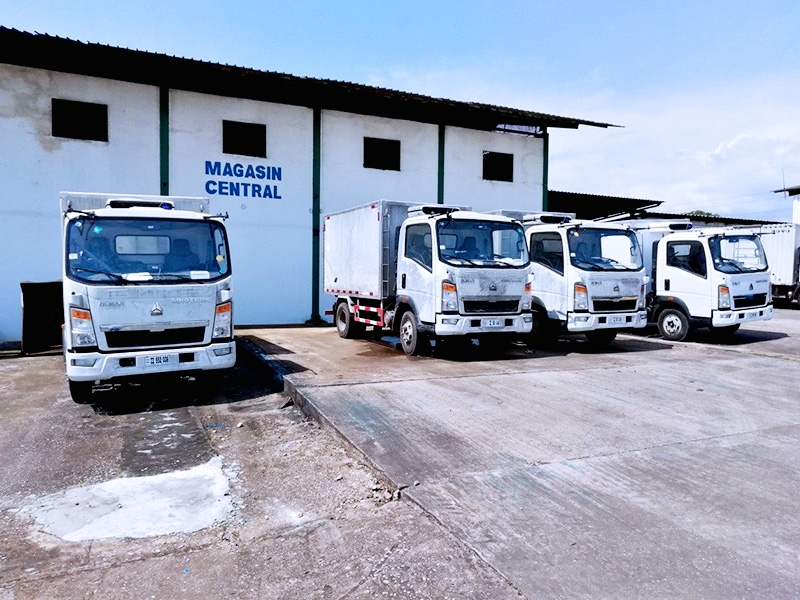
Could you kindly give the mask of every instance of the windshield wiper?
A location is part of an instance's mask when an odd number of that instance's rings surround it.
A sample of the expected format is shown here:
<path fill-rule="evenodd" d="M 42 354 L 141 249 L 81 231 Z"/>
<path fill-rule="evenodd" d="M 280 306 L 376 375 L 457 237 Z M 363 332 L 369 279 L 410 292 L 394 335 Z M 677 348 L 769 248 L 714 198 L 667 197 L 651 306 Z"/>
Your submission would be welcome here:
<path fill-rule="evenodd" d="M 719 261 L 723 261 L 726 264 L 736 269 L 736 272 L 742 273 L 746 272 L 738 262 L 732 259 L 727 258 L 723 257 L 720 257 Z"/>
<path fill-rule="evenodd" d="M 101 274 L 109 277 L 114 279 L 118 281 L 127 282 L 122 276 L 118 274 L 105 271 L 99 270 L 83 267 L 76 266 L 71 268 L 75 271 L 82 271 L 97 274 Z"/>
<path fill-rule="evenodd" d="M 178 280 L 183 281 L 197 282 L 206 281 L 205 279 L 194 279 L 188 276 L 180 274 L 174 273 L 158 273 L 152 276 L 154 277 L 152 278 L 161 280 L 165 278 L 174 278 Z"/>

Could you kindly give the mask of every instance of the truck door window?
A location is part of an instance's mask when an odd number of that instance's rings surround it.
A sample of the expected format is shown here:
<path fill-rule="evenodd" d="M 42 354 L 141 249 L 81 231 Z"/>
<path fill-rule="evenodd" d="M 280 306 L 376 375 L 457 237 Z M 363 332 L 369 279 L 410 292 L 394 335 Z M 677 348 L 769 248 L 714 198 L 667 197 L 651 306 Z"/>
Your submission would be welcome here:
<path fill-rule="evenodd" d="M 705 253 L 702 243 L 698 241 L 682 241 L 678 242 L 668 242 L 666 264 L 692 273 L 704 278 L 707 276 L 707 266 Z"/>
<path fill-rule="evenodd" d="M 530 252 L 530 259 L 531 261 L 542 265 L 563 275 L 564 271 L 563 266 L 563 247 L 561 236 L 557 233 L 550 232 L 546 233 L 532 233 L 530 240 L 531 247 Z"/>
<path fill-rule="evenodd" d="M 408 227 L 406 231 L 405 250 L 405 256 L 424 266 L 427 270 L 432 270 L 432 257 L 431 234 L 430 227 L 426 224 L 421 225 L 412 225 Z"/>

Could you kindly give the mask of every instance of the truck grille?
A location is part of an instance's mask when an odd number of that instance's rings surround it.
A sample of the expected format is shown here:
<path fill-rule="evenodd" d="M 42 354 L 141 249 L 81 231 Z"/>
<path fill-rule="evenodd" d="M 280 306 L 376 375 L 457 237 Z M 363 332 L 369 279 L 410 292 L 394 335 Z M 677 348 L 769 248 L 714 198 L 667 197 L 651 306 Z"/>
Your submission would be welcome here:
<path fill-rule="evenodd" d="M 602 313 L 605 312 L 631 312 L 636 310 L 638 300 L 637 296 L 632 298 L 604 298 L 606 299 L 597 298 L 593 299 L 593 311 Z"/>
<path fill-rule="evenodd" d="M 463 300 L 464 314 L 515 314 L 519 312 L 520 299 L 508 300 L 467 300 Z"/>
<path fill-rule="evenodd" d="M 140 348 L 202 343 L 204 339 L 205 327 L 186 327 L 155 332 L 147 331 L 110 331 L 105 333 L 106 341 L 109 348 Z"/>
<path fill-rule="evenodd" d="M 766 306 L 766 294 L 755 294 L 753 295 L 734 296 L 733 301 L 735 309 Z"/>

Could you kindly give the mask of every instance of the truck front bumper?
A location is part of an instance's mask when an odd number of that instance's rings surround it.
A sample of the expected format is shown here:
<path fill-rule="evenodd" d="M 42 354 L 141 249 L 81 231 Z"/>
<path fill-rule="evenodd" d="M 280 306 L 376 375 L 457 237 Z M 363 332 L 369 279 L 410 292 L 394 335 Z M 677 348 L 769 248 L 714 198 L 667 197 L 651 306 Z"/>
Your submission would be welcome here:
<path fill-rule="evenodd" d="M 154 350 L 106 353 L 94 352 L 85 353 L 65 352 L 66 372 L 68 379 L 75 381 L 101 381 L 117 378 L 173 372 L 224 369 L 233 367 L 236 361 L 236 348 L 235 341 L 220 343 L 216 343 L 201 347 L 177 348 Z"/>
<path fill-rule="evenodd" d="M 643 310 L 638 312 L 606 314 L 578 313 L 570 312 L 567 316 L 567 330 L 570 332 L 583 332 L 601 329 L 623 329 L 642 328 L 647 325 L 647 311 Z"/>
<path fill-rule="evenodd" d="M 532 316 L 529 312 L 518 315 L 481 316 L 445 315 L 440 314 L 436 316 L 436 322 L 434 328 L 434 335 L 441 336 L 504 334 L 521 334 L 530 333 L 532 329 Z"/>
<path fill-rule="evenodd" d="M 711 325 L 715 327 L 725 327 L 755 321 L 770 320 L 773 316 L 773 306 L 769 305 L 765 307 L 751 308 L 739 310 L 720 311 L 716 310 L 712 311 Z"/>

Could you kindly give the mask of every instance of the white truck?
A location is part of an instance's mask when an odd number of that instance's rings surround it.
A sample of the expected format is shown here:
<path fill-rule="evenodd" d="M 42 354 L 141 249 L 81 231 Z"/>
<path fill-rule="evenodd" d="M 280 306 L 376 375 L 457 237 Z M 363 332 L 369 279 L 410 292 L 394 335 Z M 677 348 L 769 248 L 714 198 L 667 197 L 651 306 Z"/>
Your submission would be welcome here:
<path fill-rule="evenodd" d="M 531 331 L 529 261 L 522 225 L 509 218 L 472 212 L 468 208 L 442 205 L 417 205 L 407 202 L 381 200 L 324 217 L 324 291 L 335 295 L 334 320 L 340 336 L 348 339 L 362 334 L 367 326 L 398 333 L 403 350 L 410 355 L 427 352 L 431 340 L 463 336 L 488 342 L 506 337 L 519 337 Z"/>
<path fill-rule="evenodd" d="M 643 250 L 644 261 L 650 280 L 647 291 L 649 319 L 657 324 L 661 336 L 672 341 L 682 341 L 692 328 L 705 327 L 718 334 L 733 334 L 743 323 L 771 319 L 773 313 L 769 269 L 764 250 L 757 234 L 732 228 L 694 228 L 689 221 L 673 222 L 655 219 L 626 221 L 636 232 Z"/>
<path fill-rule="evenodd" d="M 526 231 L 533 275 L 532 290 L 532 308 L 534 316 L 534 336 L 547 338 L 563 333 L 583 333 L 589 342 L 598 346 L 609 345 L 620 331 L 643 328 L 648 324 L 645 302 L 645 285 L 646 279 L 641 250 L 635 234 L 630 228 L 620 225 L 575 219 L 572 213 L 541 213 L 525 214 L 520 211 L 504 211 L 496 211 L 522 221 Z"/>
<path fill-rule="evenodd" d="M 228 242 L 222 218 L 208 213 L 208 199 L 200 198 L 61 192 L 60 201 L 63 218 L 63 296 L 64 312 L 63 347 L 70 392 L 75 402 L 91 402 L 93 385 L 120 378 L 170 372 L 212 372 L 233 367 L 237 358 L 233 333 L 233 300 Z"/>

